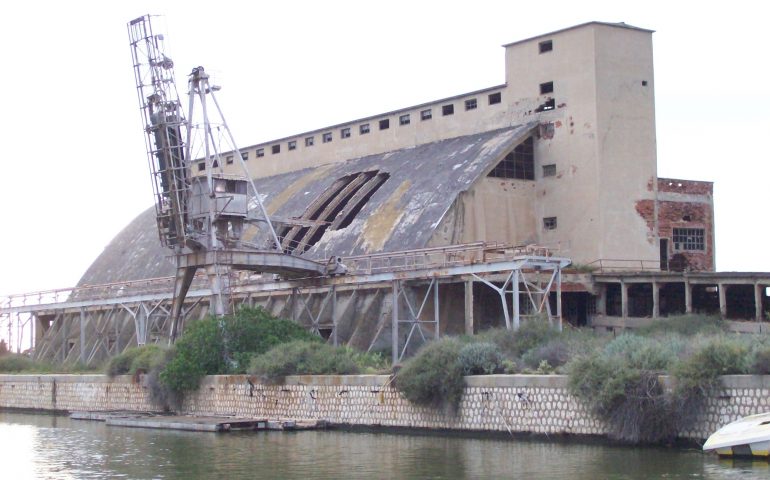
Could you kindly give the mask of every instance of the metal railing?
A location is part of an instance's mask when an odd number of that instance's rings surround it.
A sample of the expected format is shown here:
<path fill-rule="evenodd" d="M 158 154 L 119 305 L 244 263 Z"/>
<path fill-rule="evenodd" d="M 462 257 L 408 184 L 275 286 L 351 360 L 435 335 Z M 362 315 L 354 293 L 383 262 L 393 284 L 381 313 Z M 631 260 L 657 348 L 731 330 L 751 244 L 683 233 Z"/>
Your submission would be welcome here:
<path fill-rule="evenodd" d="M 660 260 L 623 259 L 599 259 L 585 265 L 586 268 L 595 272 L 620 271 L 660 271 Z"/>

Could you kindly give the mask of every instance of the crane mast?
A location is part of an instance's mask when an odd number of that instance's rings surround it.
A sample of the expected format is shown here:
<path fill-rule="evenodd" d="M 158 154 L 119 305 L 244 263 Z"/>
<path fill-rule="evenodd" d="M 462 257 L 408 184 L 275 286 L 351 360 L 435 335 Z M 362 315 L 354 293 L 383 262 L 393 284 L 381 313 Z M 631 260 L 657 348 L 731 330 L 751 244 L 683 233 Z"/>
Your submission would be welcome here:
<path fill-rule="evenodd" d="M 169 339 L 173 342 L 181 329 L 183 303 L 198 269 L 205 270 L 211 293 L 209 307 L 211 313 L 220 316 L 229 312 L 229 274 L 234 268 L 264 273 L 275 273 L 285 276 L 313 276 L 344 273 L 346 269 L 337 258 L 319 262 L 284 254 L 278 237 L 215 96 L 218 87 L 210 84 L 209 76 L 203 67 L 193 68 L 188 80 L 188 119 L 184 114 L 175 82 L 173 61 L 166 55 L 163 35 L 153 31 L 150 15 L 146 15 L 128 22 L 128 28 L 135 79 L 145 133 L 145 139 L 154 194 L 157 225 L 161 244 L 175 251 L 176 273 Z M 247 245 L 241 239 L 245 224 L 253 224 L 264 231 L 267 240 L 265 246 Z M 241 165 L 242 174 L 225 173 L 223 153 L 230 155 Z M 191 166 L 194 158 L 196 165 L 205 164 L 205 174 L 193 174 Z"/>

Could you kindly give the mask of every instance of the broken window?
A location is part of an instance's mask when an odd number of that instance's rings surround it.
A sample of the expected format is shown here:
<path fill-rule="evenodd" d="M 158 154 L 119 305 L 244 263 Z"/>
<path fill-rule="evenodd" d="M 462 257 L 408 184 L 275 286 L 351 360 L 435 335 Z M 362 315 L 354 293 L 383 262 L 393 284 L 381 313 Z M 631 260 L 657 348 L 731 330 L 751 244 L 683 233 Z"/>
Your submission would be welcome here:
<path fill-rule="evenodd" d="M 500 92 L 496 92 L 488 95 L 488 104 L 490 105 L 497 104 L 501 103 L 501 94 Z"/>
<path fill-rule="evenodd" d="M 359 130 L 361 135 L 366 134 L 368 134 L 370 131 L 370 126 L 367 122 L 367 124 L 364 124 L 360 125 Z"/>
<path fill-rule="evenodd" d="M 264 148 L 260 148 L 256 150 L 255 154 L 257 158 L 263 157 L 264 155 Z"/>
<path fill-rule="evenodd" d="M 328 143 L 332 141 L 332 134 L 331 132 L 327 132 L 322 134 L 322 142 L 324 143 Z"/>
<path fill-rule="evenodd" d="M 340 137 L 343 138 L 349 138 L 351 135 L 351 129 L 349 128 L 342 128 L 340 132 Z"/>
<path fill-rule="evenodd" d="M 541 83 L 539 86 L 541 95 L 552 93 L 553 93 L 554 89 L 553 82 L 551 81 L 549 82 Z"/>
<path fill-rule="evenodd" d="M 401 115 L 399 118 L 399 123 L 401 126 L 410 124 L 410 115 L 408 114 L 404 114 L 406 115 Z"/>
<path fill-rule="evenodd" d="M 701 251 L 705 250 L 705 230 L 702 228 L 673 228 L 673 234 L 674 250 L 684 250 Z"/>
<path fill-rule="evenodd" d="M 543 220 L 543 228 L 546 230 L 555 230 L 557 227 L 557 217 L 544 217 Z"/>
<path fill-rule="evenodd" d="M 249 157 L 249 153 L 248 151 L 246 152 L 242 152 L 241 155 L 242 160 L 247 161 Z"/>
<path fill-rule="evenodd" d="M 389 128 L 389 119 L 384 119 L 379 121 L 379 128 L 380 130 L 384 130 Z"/>
<path fill-rule="evenodd" d="M 477 108 L 477 101 L 474 97 L 474 99 L 470 99 L 465 101 L 465 111 L 475 109 Z"/>
<path fill-rule="evenodd" d="M 542 176 L 545 177 L 555 176 L 556 174 L 556 165 L 554 164 L 549 164 L 547 165 L 543 165 L 542 168 Z"/>
<path fill-rule="evenodd" d="M 421 120 L 430 120 L 432 117 L 432 111 L 431 109 L 421 110 Z"/>
<path fill-rule="evenodd" d="M 547 40 L 539 42 L 538 46 L 539 52 L 540 54 L 548 52 L 553 50 L 553 45 L 552 40 Z"/>
<path fill-rule="evenodd" d="M 226 164 L 233 164 L 233 157 L 232 155 L 228 155 L 227 157 L 226 155 Z"/>
<path fill-rule="evenodd" d="M 345 228 L 350 225 L 369 200 L 389 177 L 388 173 L 375 170 L 348 175 L 339 179 L 310 204 L 300 219 L 304 225 L 286 226 L 279 232 L 282 248 L 288 253 L 304 253 L 319 241 L 327 230 L 336 230 Z"/>
<path fill-rule="evenodd" d="M 206 167 L 206 166 L 205 162 L 200 162 L 202 163 L 198 163 L 198 171 L 204 171 Z"/>
<path fill-rule="evenodd" d="M 513 179 L 534 180 L 534 142 L 533 137 L 528 137 L 511 152 L 506 155 L 503 159 L 487 176 L 491 177 Z"/>
<path fill-rule="evenodd" d="M 452 115 L 454 112 L 454 108 L 453 104 L 448 104 L 450 105 L 446 105 L 442 106 L 442 115 L 446 116 L 448 115 Z"/>
<path fill-rule="evenodd" d="M 305 138 L 305 146 L 308 147 L 313 146 L 314 144 L 314 137 L 312 136 Z"/>
<path fill-rule="evenodd" d="M 280 153 L 280 145 L 273 145 L 271 148 L 272 154 L 276 154 Z"/>
<path fill-rule="evenodd" d="M 549 99 L 549 100 L 539 106 L 535 109 L 535 112 L 540 112 L 547 111 L 555 109 L 555 99 Z"/>
<path fill-rule="evenodd" d="M 295 150 L 297 147 L 297 142 L 295 141 L 289 141 L 288 144 L 288 150 Z"/>

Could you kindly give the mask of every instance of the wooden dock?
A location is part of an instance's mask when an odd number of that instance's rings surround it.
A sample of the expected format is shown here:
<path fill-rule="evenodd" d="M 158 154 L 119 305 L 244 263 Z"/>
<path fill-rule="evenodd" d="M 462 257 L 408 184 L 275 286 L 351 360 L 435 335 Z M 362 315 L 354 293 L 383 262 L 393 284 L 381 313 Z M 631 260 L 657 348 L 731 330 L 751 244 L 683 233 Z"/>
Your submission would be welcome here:
<path fill-rule="evenodd" d="M 251 418 L 215 416 L 169 415 L 146 413 L 139 414 L 128 412 L 74 412 L 69 416 L 74 419 L 83 420 L 104 421 L 107 425 L 127 427 L 164 429 L 203 432 L 258 431 L 292 431 L 324 429 L 328 428 L 328 421 L 312 419 L 288 420 L 274 420 L 262 418 Z"/>

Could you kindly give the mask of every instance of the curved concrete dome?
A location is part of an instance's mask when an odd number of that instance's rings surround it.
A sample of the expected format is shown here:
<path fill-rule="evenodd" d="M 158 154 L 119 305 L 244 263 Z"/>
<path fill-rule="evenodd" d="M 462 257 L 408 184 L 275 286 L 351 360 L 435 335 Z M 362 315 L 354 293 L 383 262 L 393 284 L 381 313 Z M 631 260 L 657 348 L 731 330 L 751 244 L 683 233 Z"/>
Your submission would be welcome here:
<path fill-rule="evenodd" d="M 328 226 L 315 232 L 312 227 L 299 229 L 312 232 L 302 237 L 303 256 L 315 259 L 326 259 L 333 255 L 346 256 L 423 248 L 428 246 L 460 195 L 467 191 L 509 152 L 531 134 L 537 123 L 449 139 L 385 153 L 353 159 L 343 163 L 329 164 L 255 180 L 268 212 L 275 218 L 294 219 L 323 219 Z M 109 283 L 175 275 L 172 250 L 163 248 L 158 239 L 154 207 L 141 214 L 116 236 L 81 279 L 79 285 Z M 267 245 L 268 235 L 262 229 L 252 228 L 244 232 L 244 238 L 258 245 Z M 376 178 L 381 179 L 366 195 L 356 194 L 348 186 Z M 328 218 L 317 216 L 322 210 L 330 212 Z M 333 219 L 346 216 L 347 222 L 338 222 Z"/>

